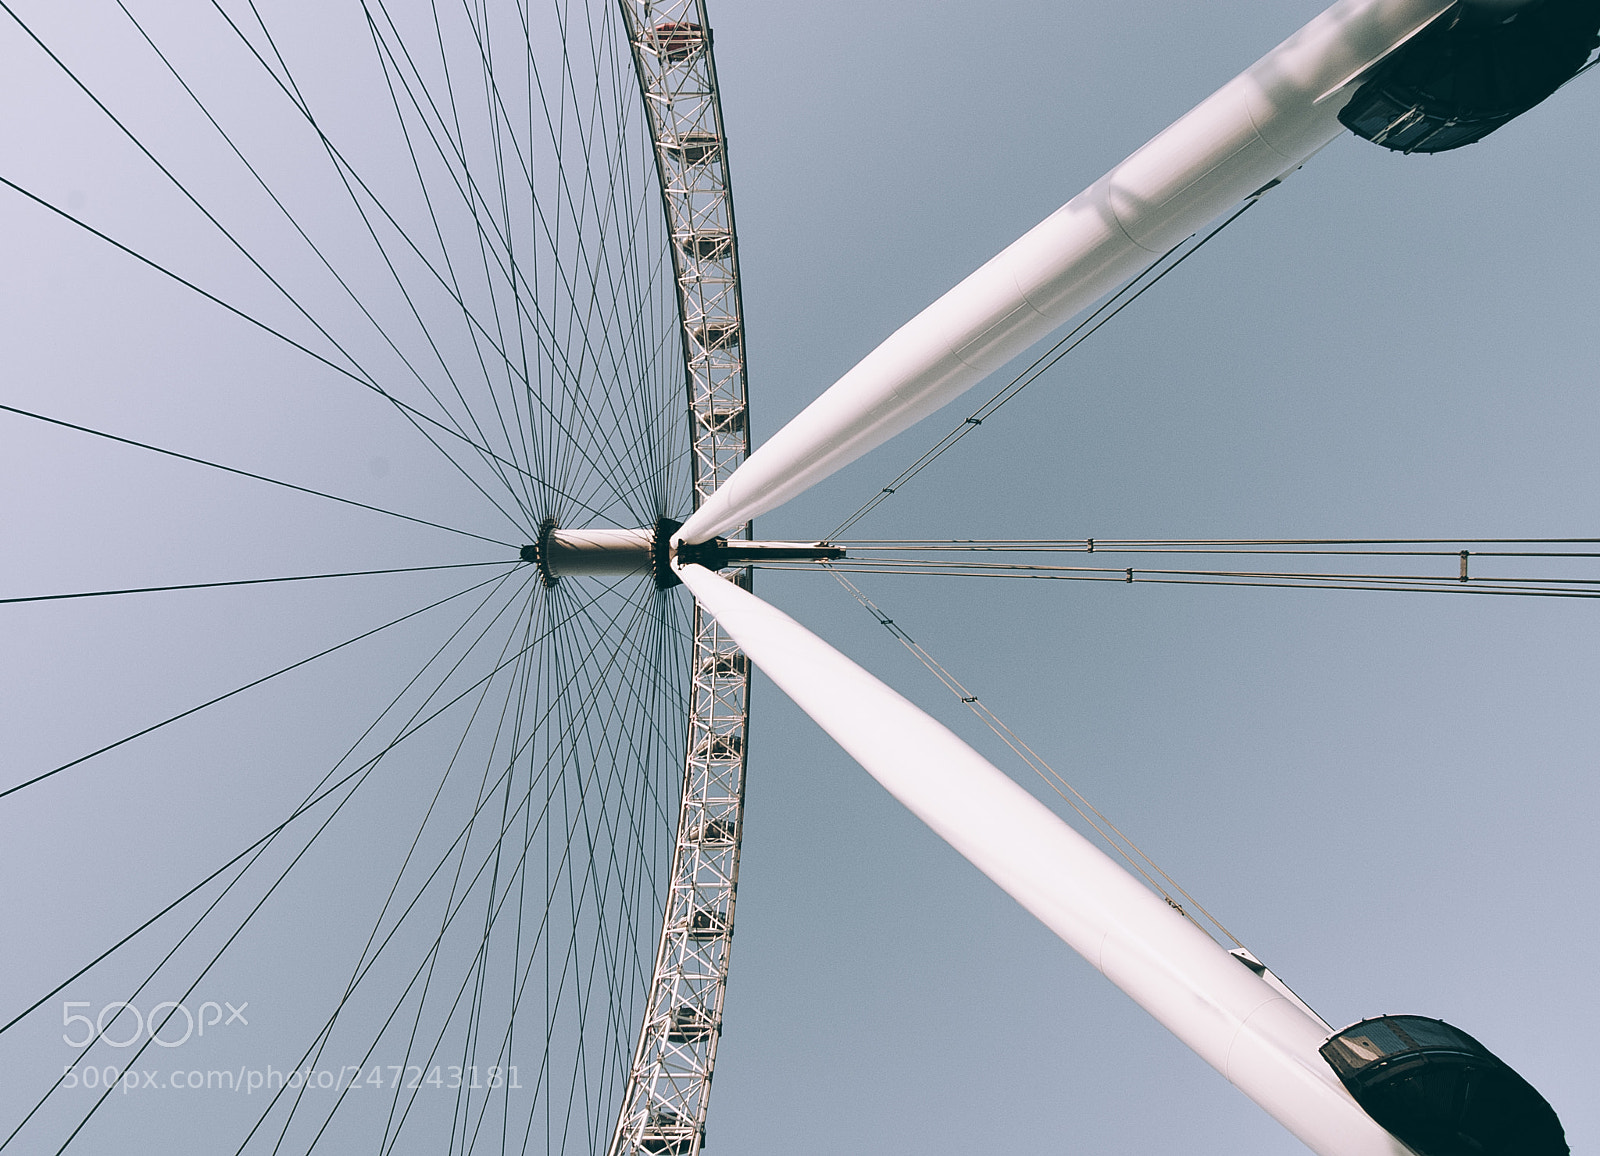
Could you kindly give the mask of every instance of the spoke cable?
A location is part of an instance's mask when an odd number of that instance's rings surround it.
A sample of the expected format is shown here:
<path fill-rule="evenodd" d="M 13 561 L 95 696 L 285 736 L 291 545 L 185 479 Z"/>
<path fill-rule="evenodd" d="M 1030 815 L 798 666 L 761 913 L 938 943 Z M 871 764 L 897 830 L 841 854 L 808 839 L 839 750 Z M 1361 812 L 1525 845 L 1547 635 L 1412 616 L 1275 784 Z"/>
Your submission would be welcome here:
<path fill-rule="evenodd" d="M 36 420 L 155 453 L 339 503 L 348 505 L 517 550 L 518 545 L 410 515 L 223 464 L 5 404 L 0 404 L 0 411 Z"/>
<path fill-rule="evenodd" d="M 409 848 L 403 860 L 359 956 L 351 976 L 332 1013 L 297 1066 L 315 1067 L 321 1060 L 324 1050 L 331 1041 L 333 1029 L 339 1016 L 351 999 L 365 971 L 374 945 L 424 834 L 493 684 L 492 680 L 485 680 L 470 715 Z M 496 659 L 495 671 L 511 666 L 520 667 L 525 664 L 530 644 L 528 633 L 524 631 L 523 643 L 512 660 L 506 658 L 517 638 L 517 622 L 527 621 L 531 628 L 533 604 L 531 600 L 519 613 Z M 289 1108 L 273 1150 L 277 1152 L 285 1141 L 308 1089 L 302 1084 Z M 341 1093 L 329 1110 L 322 1126 L 307 1147 L 307 1153 L 314 1147 L 330 1124 L 352 1082 Z M 416 898 L 396 920 L 383 942 L 387 943 L 396 934 L 432 879 L 431 873 Z M 483 806 L 481 794 L 477 807 L 462 834 L 469 838 L 472 825 Z M 363 1067 L 384 1033 L 379 1032 L 358 1067 Z M 451 858 L 453 842 L 440 860 L 440 867 Z M 514 676 L 507 684 L 507 697 L 514 693 L 516 684 Z M 253 1128 L 241 1145 L 240 1152 L 257 1129 Z M 493 759 L 485 764 L 485 780 Z M 258 1126 L 274 1105 L 269 1104 Z M 463 856 L 467 846 L 463 843 Z"/>
<path fill-rule="evenodd" d="M 15 1026 L 76 979 L 80 978 L 259 847 L 269 842 L 296 820 L 330 795 L 351 778 L 367 769 L 372 763 L 364 763 L 330 786 L 328 782 L 354 750 L 353 745 L 310 791 L 284 821 L 250 844 L 106 949 L 37 1000 L 0 1026 L 0 1035 Z M 435 654 L 367 728 L 357 743 L 365 739 L 434 661 L 439 657 L 464 627 L 464 622 L 462 627 L 452 634 Z M 468 622 L 492 599 L 499 589 L 498 584 L 469 615 Z M 473 588 L 479 589 L 492 583 L 503 584 L 509 573 Z"/>
<path fill-rule="evenodd" d="M 90 598 L 134 594 L 170 592 L 311 581 L 349 577 L 413 573 L 478 567 L 508 565 L 506 560 L 393 568 L 194 583 L 14 597 L 0 597 L 0 605 Z"/>
<path fill-rule="evenodd" d="M 442 945 L 444 933 L 462 909 L 475 886 L 475 882 L 487 867 L 489 861 L 487 857 L 479 866 L 460 901 L 446 907 L 448 912 L 445 920 L 445 924 L 435 942 L 413 975 L 411 982 L 406 986 L 407 993 L 422 973 L 428 962 Z M 481 797 L 478 807 L 469 818 L 467 825 L 462 829 L 445 853 L 444 857 L 435 868 L 409 905 L 406 913 L 401 914 L 400 921 L 404 920 L 406 914 L 413 910 L 421 899 L 431 881 L 445 865 L 454 854 L 454 849 L 458 844 L 462 845 L 464 855 L 467 846 L 461 840 L 468 838 L 478 815 L 485 804 L 485 800 Z M 394 936 L 399 930 L 400 922 L 397 922 L 386 937 L 384 941 L 373 954 L 361 971 L 356 983 L 359 984 L 360 980 L 370 973 L 377 961 L 378 955 L 383 951 L 385 946 L 393 940 Z M 317 1046 L 317 1041 L 323 1039 L 326 1033 L 331 1031 L 338 1014 L 337 1007 L 332 1015 L 328 1019 L 312 1044 L 302 1056 L 300 1061 L 302 1065 Z M 239 1151 L 242 1152 L 244 1145 L 248 1143 L 250 1138 L 265 1120 L 266 1115 L 285 1091 L 289 1090 L 287 1083 L 279 1088 L 278 1092 L 264 1110 L 263 1114 L 249 1135 L 241 1145 Z M 440 1030 L 440 1035 L 436 1038 L 433 1049 L 425 1060 L 424 1067 L 432 1063 L 433 1058 L 437 1053 L 437 1048 L 442 1044 L 444 1034 L 448 1029 L 448 1018 Z M 377 1041 L 387 1030 L 388 1023 L 392 1022 L 394 1011 L 385 1022 L 384 1028 L 378 1032 L 371 1048 L 377 1047 Z M 451 1005 L 452 1009 L 459 1005 L 460 999 L 468 981 L 464 979 L 462 988 L 458 990 L 456 998 Z M 502 775 L 510 774 L 515 761 L 514 757 L 508 764 Z M 541 820 L 550 813 L 550 800 L 547 798 L 545 812 L 541 816 Z M 524 796 L 521 806 L 526 806 L 531 799 L 531 784 L 530 793 Z M 571 831 L 569 831 L 566 846 L 568 854 L 571 850 Z M 538 731 L 533 731 L 527 740 L 530 744 L 537 737 Z M 541 935 L 543 928 L 548 926 L 549 911 L 547 909 L 545 923 L 541 925 Z M 616 616 L 612 616 L 612 623 L 616 621 Z M 527 847 L 521 854 L 527 855 Z M 501 831 L 500 838 L 504 837 L 504 831 Z M 543 637 L 550 637 L 549 631 Z M 398 1126 L 396 1132 L 396 1141 L 398 1138 Z M 402 1116 L 401 1125 L 406 1117 Z M 402 993 L 402 1002 L 406 993 Z M 618 616 L 623 612 L 619 609 Z M 614 655 L 612 661 L 616 661 Z M 398 1012 L 398 1004 L 395 1011 Z M 367 1056 L 370 1056 L 370 1048 Z M 496 785 L 499 780 L 497 776 Z"/>
<path fill-rule="evenodd" d="M 251 0 L 249 6 L 268 45 L 283 71 L 280 78 L 275 70 L 267 70 L 290 96 L 292 102 L 316 135 L 392 280 L 466 414 L 478 440 L 467 439 L 469 445 L 488 445 L 489 440 L 460 387 L 412 294 L 351 183 L 341 156 L 321 128 L 255 3 Z M 371 315 L 367 314 L 374 327 L 421 387 L 459 429 L 459 424 L 428 381 Z M 537 519 L 511 481 L 496 463 L 496 456 L 479 454 L 494 472 L 530 523 Z M 501 420 L 500 425 L 509 453 L 515 454 L 517 444 Z M 382 206 L 368 187 L 363 189 L 382 212 Z M 409 247 L 416 248 L 405 231 L 396 226 Z M 393 216 L 384 211 L 384 217 L 394 224 Z M 519 481 L 526 471 L 517 466 Z M 402 120 L 401 131 L 406 131 Z"/>
<path fill-rule="evenodd" d="M 838 581 L 866 610 L 1086 822 L 1175 910 L 1215 940 L 1217 936 L 1196 919 L 1185 905 L 1174 898 L 1174 891 L 1235 946 L 1241 948 L 1244 944 L 1103 813 L 1088 800 L 906 632 L 848 579 L 836 575 Z M 1154 871 L 1169 887 L 1157 882 L 1149 872 Z"/>
<path fill-rule="evenodd" d="M 463 595 L 490 585 L 494 587 L 451 635 L 435 654 L 369 726 L 360 739 L 343 755 L 285 820 L 192 888 L 93 960 L 2 1027 L 3 1031 L 21 1021 L 74 979 L 86 973 L 182 902 L 219 876 L 235 863 L 249 855 L 250 859 L 223 891 L 212 900 L 163 958 L 138 986 L 129 998 L 135 998 L 157 975 L 212 912 L 243 878 L 244 874 L 265 854 L 274 840 L 296 819 L 306 814 L 318 803 L 331 796 L 347 783 L 354 782 L 345 796 L 308 839 L 305 845 L 251 910 L 185 994 L 185 998 L 219 959 L 223 953 L 286 878 L 289 872 L 310 849 L 312 845 L 328 828 L 332 821 L 381 762 L 385 756 L 403 741 L 442 714 L 452 704 L 471 691 L 471 686 L 421 722 L 400 733 L 377 753 L 330 785 L 329 781 L 360 744 L 408 691 L 467 625 L 495 596 L 511 573 L 484 581 L 460 593 Z M 65 1080 L 65 1071 L 4 1141 L 0 1143 L 0 1149 L 6 1147 Z M 63 1151 L 105 1100 L 103 1095 L 89 1110 L 62 1146 Z M 136 1060 L 155 1038 L 159 1031 L 176 1012 L 175 1006 L 132 1059 Z M 498 618 L 498 613 L 468 649 L 468 654 Z M 442 686 L 442 682 L 412 716 L 412 722 Z M 443 678 L 448 679 L 465 659 L 464 654 Z M 107 1088 L 107 1095 L 114 1088 L 114 1084 Z"/>
<path fill-rule="evenodd" d="M 78 757 L 53 769 L 39 774 L 0 791 L 0 800 L 135 740 L 292 671 L 416 617 L 456 599 L 478 586 L 449 596 L 403 615 L 205 701 Z"/>
<path fill-rule="evenodd" d="M 80 218 L 0 174 L 0 184 L 10 189 L 214 304 L 267 334 L 274 337 L 338 374 L 378 394 L 403 414 L 502 515 L 516 527 L 525 531 L 529 529 L 488 494 L 482 487 L 421 425 L 426 424 L 471 446 L 477 452 L 520 470 L 515 462 L 507 462 L 492 451 L 473 442 L 463 434 L 388 393 L 376 383 L 318 353 L 282 331 L 255 317 L 167 267 L 96 228 Z"/>
<path fill-rule="evenodd" d="M 996 412 L 1146 292 L 1187 260 L 1257 203 L 1266 192 L 1281 182 L 1275 180 L 1257 191 L 1213 229 L 1180 253 L 1193 237 L 1185 238 L 1157 258 L 1057 341 L 976 411 L 937 442 L 910 466 L 853 513 L 830 534 L 830 538 L 837 537 L 875 509 Z"/>
<path fill-rule="evenodd" d="M 525 1124 L 509 1093 L 458 1088 L 449 1151 L 475 1152 L 500 1101 L 500 1145 L 531 1147 L 541 1112 L 550 1153 L 586 1138 L 603 1147 L 652 971 L 639 949 L 662 914 L 650 905 L 672 841 L 690 685 L 685 657 L 697 641 L 682 619 L 682 601 L 629 576 L 599 589 L 572 581 L 541 591 L 532 570 L 378 754 L 336 776 L 521 568 L 509 560 L 1 598 L 0 604 L 294 582 L 475 566 L 508 568 L 486 581 L 289 665 L 3 791 L 0 799 L 486 585 L 493 588 L 285 820 L 79 970 L 81 976 L 219 879 L 225 884 L 135 991 L 137 998 L 199 930 L 231 926 L 212 916 L 290 824 L 326 799 L 335 805 L 182 993 L 195 991 L 391 750 L 476 691 L 476 701 L 346 984 L 306 1052 L 320 1060 L 348 1003 L 375 987 L 378 961 L 428 948 L 362 1057 L 365 1064 L 417 996 L 407 1060 L 443 1014 L 426 1062 L 459 1046 L 463 1069 L 485 1056 L 537 1055 L 540 1040 L 516 1026 L 520 1008 L 538 1003 L 541 962 L 545 1019 L 542 1060 Z M 541 515 L 575 505 L 601 521 L 640 526 L 677 511 L 671 492 L 688 483 L 668 474 L 693 458 L 693 444 L 682 445 L 684 344 L 670 225 L 662 236 L 659 172 L 627 46 L 598 36 L 592 10 L 574 18 L 558 0 L 559 76 L 546 77 L 535 59 L 528 2 L 516 0 L 528 62 L 497 49 L 487 0 L 459 0 L 480 74 L 456 40 L 447 52 L 437 0 L 431 2 L 448 100 L 444 114 L 384 3 L 361 4 L 445 263 L 441 272 L 324 133 L 254 0 L 245 0 L 260 30 L 246 35 L 216 0 L 213 5 L 315 133 L 472 425 L 473 440 L 121 0 L 119 7 L 213 127 L 443 414 L 444 422 L 393 397 L 1 0 L 0 7 L 335 350 L 324 356 L 2 176 L 1 184 L 388 401 L 517 529 L 530 536 Z M 460 308 L 506 448 L 500 455 L 452 372 L 392 256 L 411 269 L 407 248 Z M 468 742 L 489 744 L 475 810 L 424 881 L 415 883 L 445 832 L 429 823 Z M 429 139 L 471 217 L 485 281 L 469 265 L 464 289 L 437 214 Z M 494 539 L 6 406 L 9 412 L 513 549 Z M 417 722 L 523 591 L 530 589 L 491 671 Z M 288 1106 L 274 1152 L 294 1128 L 313 1148 L 327 1137 L 349 1087 L 327 1108 L 300 1112 L 306 1085 Z M 510 505 L 502 505 L 429 430 L 463 442 L 504 485 Z M 535 185 L 536 117 L 541 108 L 556 162 L 547 205 Z M 379 1152 L 392 1151 L 418 1097 L 397 1083 Z M 433 943 L 410 915 L 430 910 L 453 861 L 456 869 Z M 66 1151 L 112 1092 L 108 1085 L 57 1150 Z M 281 1086 L 239 1147 L 245 1149 L 283 1100 Z M 129 1061 L 130 1069 L 179 1009 L 175 1004 Z M 576 1064 L 568 1071 L 550 1062 L 575 1039 Z M 0 1146 L 6 1148 L 44 1103 L 43 1099 Z M 43 1006 L 70 978 L 0 1030 Z M 503 1032 L 488 1025 L 510 999 Z M 600 13 L 608 28 L 621 19 L 613 4 Z M 467 100 L 458 109 L 451 57 Z M 522 194 L 530 195 L 535 229 L 526 223 Z M 503 678 L 504 702 L 484 709 Z M 478 379 L 462 376 L 477 401 Z"/>
<path fill-rule="evenodd" d="M 1573 548 L 1600 546 L 1600 538 L 1284 539 L 1127 539 L 867 540 L 830 543 L 844 548 L 846 556 L 823 564 L 833 573 L 882 574 L 1187 585 L 1241 586 L 1541 597 L 1600 598 L 1600 577 L 1553 573 L 1539 575 L 1487 574 L 1472 568 L 1472 560 L 1493 559 L 1571 562 L 1600 560 L 1600 550 Z M 1354 570 L 1274 570 L 1247 568 L 1214 569 L 1165 565 L 1099 566 L 1009 560 L 1005 555 L 1220 555 L 1244 557 L 1368 558 L 1379 566 L 1406 559 L 1450 559 L 1453 573 L 1412 573 L 1369 568 Z M 752 564 L 768 569 L 813 570 L 813 562 L 759 561 Z"/>
<path fill-rule="evenodd" d="M 408 369 L 441 409 L 445 408 L 384 327 L 274 191 L 197 94 L 185 80 L 147 31 L 121 0 L 117 0 L 118 6 L 152 51 L 291 226 L 387 345 Z M 425 323 L 413 305 L 413 316 L 436 356 L 439 352 Z M 374 243 L 392 273 L 393 269 L 383 244 L 369 227 Z M 440 358 L 441 368 L 454 385 L 448 365 Z M 403 284 L 398 286 L 407 303 L 411 303 L 410 295 Z M 486 442 L 482 429 L 474 422 L 475 433 Z M 509 485 L 509 481 L 502 474 L 502 481 Z M 363 212 L 357 202 L 357 212 Z"/>

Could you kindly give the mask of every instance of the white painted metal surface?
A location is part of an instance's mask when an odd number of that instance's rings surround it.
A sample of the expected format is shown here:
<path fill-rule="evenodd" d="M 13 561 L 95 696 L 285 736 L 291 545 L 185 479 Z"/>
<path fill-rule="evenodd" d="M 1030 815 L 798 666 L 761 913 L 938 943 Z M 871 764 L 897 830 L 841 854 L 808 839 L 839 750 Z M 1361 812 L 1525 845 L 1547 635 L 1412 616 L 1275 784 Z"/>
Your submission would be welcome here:
<path fill-rule="evenodd" d="M 1340 0 L 902 327 L 753 454 L 682 527 L 681 540 L 697 543 L 726 532 L 786 501 L 954 399 L 1226 209 L 1297 167 L 1342 131 L 1336 115 L 1365 71 L 1446 9 L 1450 0 Z"/>
<path fill-rule="evenodd" d="M 701 566 L 680 567 L 681 579 L 747 655 L 895 797 L 1204 1059 L 1322 1156 L 1404 1156 L 1409 1150 L 1378 1126 L 1351 1098 L 1316 1050 L 1329 1034 L 1322 1023 L 1222 948 L 937 721 L 780 611 Z"/>
<path fill-rule="evenodd" d="M 547 535 L 543 544 L 543 562 L 552 576 L 604 575 L 620 575 L 651 572 L 654 529 L 582 528 L 556 528 Z"/>

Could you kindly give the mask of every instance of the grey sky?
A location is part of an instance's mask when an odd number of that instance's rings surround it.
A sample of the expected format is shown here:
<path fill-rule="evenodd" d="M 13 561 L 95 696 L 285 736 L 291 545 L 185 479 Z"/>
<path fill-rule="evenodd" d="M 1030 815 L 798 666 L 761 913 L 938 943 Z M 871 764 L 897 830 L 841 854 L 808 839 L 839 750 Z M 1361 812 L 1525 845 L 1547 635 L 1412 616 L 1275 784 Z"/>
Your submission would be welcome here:
<path fill-rule="evenodd" d="M 1553 1102 L 1576 1152 L 1600 1143 L 1594 975 L 1597 646 L 1589 601 L 874 578 L 865 591 L 1150 852 L 1332 1023 L 1403 1011 L 1458 1023 L 1512 1063 Z M 1600 82 L 1588 76 L 1482 144 L 1437 158 L 1401 157 L 1344 137 L 864 523 L 859 537 L 1594 536 L 1595 429 Z M 757 680 L 734 969 L 707 1136 L 711 1153 L 987 1151 L 1291 1153 L 1299 1145 L 901 810 L 768 684 Z M 1310 3 L 815 3 L 795 8 L 723 0 L 712 8 L 739 219 L 754 432 L 759 443 L 900 323 L 1322 8 Z M 495 534 L 503 525 L 360 396 L 329 391 L 294 353 L 255 338 L 0 189 L 0 399 Z M 299 796 L 308 772 L 423 643 L 396 641 L 38 795 L 0 800 L 0 1012 L 47 988 L 119 925 Z M 496 556 L 429 535 L 194 474 L 0 416 L 3 594 Z M 155 715 L 453 588 L 426 576 L 371 590 L 308 589 L 138 607 L 95 605 L 6 616 L 0 713 L 6 768 L 51 765 Z M 250 282 L 3 26 L 0 171 L 245 293 Z M 957 729 L 1012 772 L 957 704 L 825 575 L 762 575 L 757 589 Z M 823 535 L 956 421 L 961 402 L 758 524 L 762 537 Z M 264 943 L 236 981 L 263 1010 L 290 1007 L 321 961 L 271 958 Z M 371 896 L 357 886 L 303 895 L 305 918 L 334 937 Z M 86 53 L 117 57 L 88 4 L 55 6 L 51 20 Z M 69 1059 L 49 1022 L 4 1062 L 31 1080 Z M 229 1104 L 196 1098 L 176 1107 L 198 1136 L 233 1135 Z M 386 836 L 378 813 L 336 852 L 352 880 Z M 245 1054 L 290 1052 L 268 1016 Z M 145 108 L 153 132 L 183 156 L 182 127 Z M 319 62 L 332 99 L 342 78 L 334 58 Z M 0 1092 L 11 1121 L 22 1083 Z"/>

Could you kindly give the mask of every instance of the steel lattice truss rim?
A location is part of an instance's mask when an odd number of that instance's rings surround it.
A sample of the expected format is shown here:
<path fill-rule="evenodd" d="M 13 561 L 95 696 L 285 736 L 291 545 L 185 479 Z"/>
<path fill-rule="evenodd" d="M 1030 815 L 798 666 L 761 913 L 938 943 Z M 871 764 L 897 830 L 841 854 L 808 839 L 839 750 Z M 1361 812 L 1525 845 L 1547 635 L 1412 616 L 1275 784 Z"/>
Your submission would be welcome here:
<path fill-rule="evenodd" d="M 749 663 L 722 629 L 696 604 L 683 790 L 671 871 L 647 1001 L 610 1152 L 694 1155 L 702 1146 L 726 991 L 741 841 L 750 687 Z M 703 0 L 619 0 L 655 149 L 679 302 L 691 440 L 694 505 L 696 509 L 750 453 L 742 309 L 727 151 L 712 51 L 712 35 Z"/>
<path fill-rule="evenodd" d="M 665 776 L 684 768 L 669 887 L 644 890 L 637 901 L 647 908 L 660 897 L 665 901 L 646 1013 L 641 1020 L 609 1016 L 620 1040 L 610 1074 L 630 1075 L 621 1120 L 641 1119 L 626 1150 L 698 1151 L 703 1135 L 706 1099 L 720 1026 L 737 876 L 749 687 L 748 666 L 713 621 L 696 610 L 689 666 L 674 665 L 675 677 L 690 681 L 689 708 L 682 752 L 667 746 Z M 694 507 L 748 456 L 742 320 L 726 153 L 703 4 L 683 0 L 670 13 L 624 0 L 620 8 L 636 73 L 648 122 L 667 233 L 654 255 L 670 257 L 677 295 L 675 327 L 670 304 L 659 312 L 669 344 L 660 345 L 671 389 L 678 388 L 669 340 L 675 331 L 685 372 L 681 408 L 659 410 L 687 423 L 688 460 Z M 485 469 L 532 477 L 532 466 L 488 452 Z M 597 1116 L 609 1112 L 617 1088 L 613 1082 L 598 1100 Z M 637 1026 L 641 1032 L 632 1068 L 623 1050 Z M 669 1119 L 687 1139 L 661 1138 Z M 515 264 L 502 274 L 515 293 L 519 276 Z M 652 211 L 648 182 L 640 183 L 641 206 Z M 628 767 L 623 753 L 608 747 L 621 775 Z M 609 1119 L 601 1118 L 593 1142 L 604 1143 Z M 602 459 L 585 478 L 602 477 L 610 459 Z M 585 492 L 560 498 L 584 510 Z M 628 98 L 625 58 L 617 96 Z M 640 931 L 635 945 L 642 958 L 650 931 Z M 679 488 L 684 480 L 681 455 L 672 475 Z M 674 600 L 651 590 L 657 610 Z M 681 487 L 663 512 L 682 501 Z M 638 463 L 640 476 L 657 461 Z M 486 326 L 471 332 L 490 341 Z M 634 159 L 649 167 L 642 148 Z M 647 434 L 663 427 L 645 422 Z M 441 293 L 453 288 L 440 277 Z"/>

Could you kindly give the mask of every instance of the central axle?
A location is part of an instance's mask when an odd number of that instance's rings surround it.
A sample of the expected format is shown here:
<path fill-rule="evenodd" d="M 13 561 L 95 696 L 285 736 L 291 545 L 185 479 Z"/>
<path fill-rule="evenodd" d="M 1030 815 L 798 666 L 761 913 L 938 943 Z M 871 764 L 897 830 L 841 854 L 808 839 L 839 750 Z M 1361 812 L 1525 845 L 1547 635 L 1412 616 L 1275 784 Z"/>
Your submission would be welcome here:
<path fill-rule="evenodd" d="M 550 588 L 565 576 L 605 576 L 652 575 L 658 588 L 664 589 L 681 584 L 672 565 L 696 563 L 714 571 L 761 561 L 827 561 L 845 558 L 845 549 L 827 544 L 783 541 L 767 542 L 715 538 L 703 543 L 672 542 L 681 522 L 663 518 L 650 528 L 570 528 L 557 526 L 552 518 L 542 524 L 537 542 L 520 548 L 521 560 L 537 564 L 543 584 Z"/>

